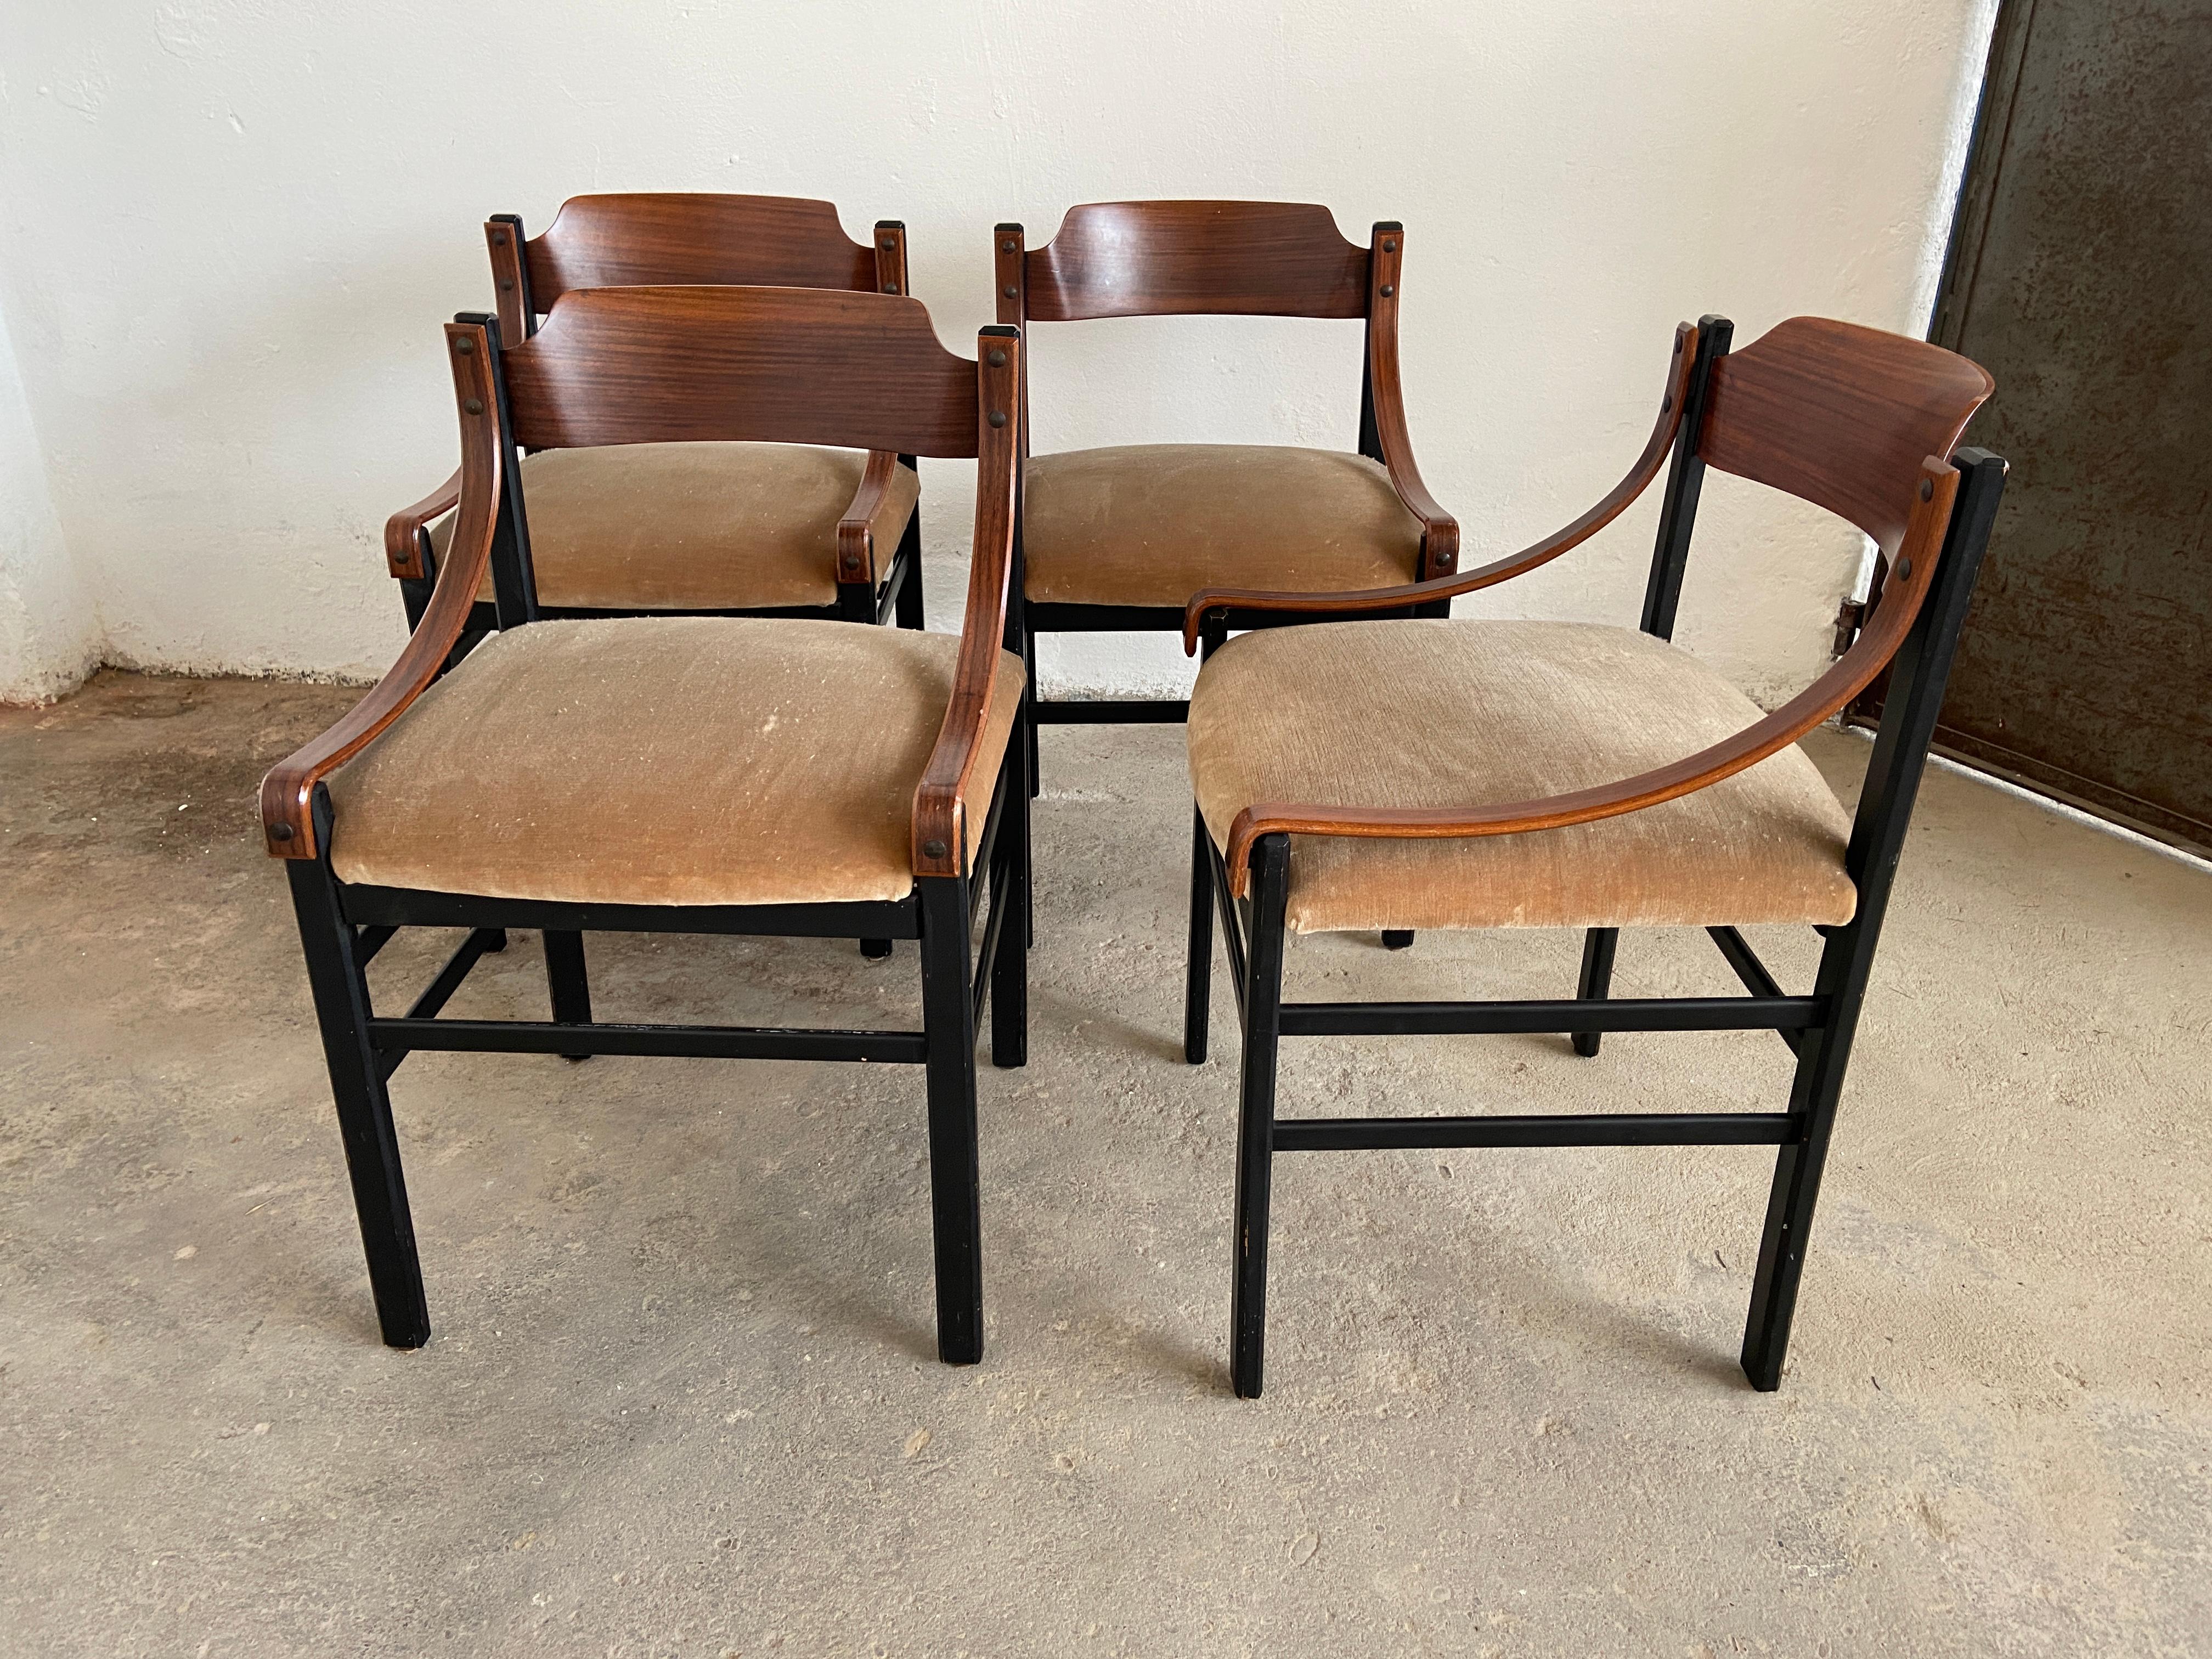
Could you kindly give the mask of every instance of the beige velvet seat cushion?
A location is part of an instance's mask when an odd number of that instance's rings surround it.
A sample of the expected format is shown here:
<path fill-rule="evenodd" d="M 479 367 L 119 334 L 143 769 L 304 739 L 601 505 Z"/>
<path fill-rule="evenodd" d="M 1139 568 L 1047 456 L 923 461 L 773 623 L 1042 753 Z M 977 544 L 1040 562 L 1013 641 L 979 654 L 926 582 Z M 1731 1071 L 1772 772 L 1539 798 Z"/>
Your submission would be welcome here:
<path fill-rule="evenodd" d="M 1293 447 L 1194 445 L 1110 447 L 1031 457 L 1024 479 L 1023 532 L 1028 598 L 1041 602 L 1181 607 L 1202 587 L 1229 586 L 1305 592 L 1389 586 L 1416 580 L 1422 527 L 1400 501 L 1382 465 L 1355 454 Z"/>
<path fill-rule="evenodd" d="M 1214 841 L 1224 847 L 1238 811 L 1262 801 L 1383 808 L 1504 805 L 1618 781 L 1687 756 L 1757 721 L 1762 710 L 1692 655 L 1638 631 L 1580 623 L 1465 620 L 1337 623 L 1261 631 L 1230 641 L 1201 671 L 1189 708 L 1188 744 L 1195 795 Z M 1732 778 L 1673 801 L 1593 823 L 1514 835 L 1424 841 L 1291 836 L 1287 918 L 1295 932 L 1406 928 L 1846 922 L 1855 912 L 1856 891 L 1843 866 L 1850 820 L 1808 758 L 1794 744 Z"/>
<path fill-rule="evenodd" d="M 344 881 L 526 899 L 683 905 L 898 900 L 914 888 L 909 846 L 913 797 L 947 707 L 959 640 L 951 635 L 823 620 L 670 617 L 544 621 L 491 636 L 429 690 L 364 752 L 331 777 L 333 869 Z M 968 823 L 972 854 L 1022 693 L 1023 666 L 1009 653 L 1001 659 Z"/>
<path fill-rule="evenodd" d="M 688 442 L 545 451 L 523 458 L 520 472 L 539 604 L 552 608 L 623 610 L 726 610 L 830 605 L 836 602 L 836 527 L 858 489 L 867 458 L 860 452 L 763 443 Z M 915 472 L 899 466 L 892 475 L 889 516 L 877 540 L 878 571 L 884 568 L 919 498 Z M 429 529 L 435 556 L 443 562 L 456 520 L 451 514 Z M 489 570 L 478 594 L 488 602 L 494 594 Z"/>

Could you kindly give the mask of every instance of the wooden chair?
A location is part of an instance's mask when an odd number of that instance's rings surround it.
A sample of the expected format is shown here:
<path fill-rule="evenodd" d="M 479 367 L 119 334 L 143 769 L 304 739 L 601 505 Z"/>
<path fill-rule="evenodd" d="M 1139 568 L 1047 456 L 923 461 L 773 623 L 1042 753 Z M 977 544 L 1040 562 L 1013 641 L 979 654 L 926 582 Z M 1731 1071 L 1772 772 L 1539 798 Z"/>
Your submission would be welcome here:
<path fill-rule="evenodd" d="M 1034 696 L 1036 635 L 1046 633 L 1177 629 L 1194 592 L 1220 586 L 1323 592 L 1443 578 L 1455 568 L 1459 528 L 1424 486 L 1414 462 L 1401 395 L 1397 332 L 1403 233 L 1397 222 L 1376 223 L 1367 248 L 1346 242 L 1325 206 L 1278 203 L 1155 200 L 1073 207 L 1048 245 L 1027 251 L 1021 225 L 1001 224 L 995 232 L 999 321 L 1010 325 L 1128 316 L 1241 314 L 1364 320 L 1366 338 L 1357 453 L 1261 446 L 1177 445 L 1109 447 L 1036 457 L 1028 468 L 1017 608 L 1033 687 L 1029 711 L 1034 789 L 1035 722 L 1182 720 L 1183 701 L 1041 701 Z"/>
<path fill-rule="evenodd" d="M 1667 390 L 1650 444 L 1623 483 L 1575 522 L 1530 548 L 1449 579 L 1353 593 L 1202 592 L 1188 607 L 1186 642 L 1208 647 L 1188 720 L 1197 807 L 1185 1052 L 1194 1064 L 1206 1058 L 1212 910 L 1218 909 L 1242 1012 L 1243 1052 L 1232 1323 L 1232 1379 L 1240 1395 L 1261 1393 L 1271 1161 L 1277 1152 L 1364 1148 L 1770 1143 L 1779 1149 L 1741 1363 L 1754 1389 L 1778 1387 L 1822 1167 L 1869 969 L 1947 674 L 2004 477 L 2002 460 L 1954 444 L 1993 384 L 1977 365 L 1932 345 L 1838 322 L 1800 317 L 1729 356 L 1730 325 L 1713 317 L 1679 331 Z M 1278 1119 L 1274 1094 L 1281 1036 L 1561 1032 L 1592 1057 L 1605 1031 L 1773 1029 L 1797 1057 L 1788 1109 L 1771 1113 Z M 1808 690 L 1768 715 L 1670 640 L 1702 478 L 1708 466 L 1756 480 L 1838 514 L 1879 543 L 1884 575 L 1865 630 Z M 1586 928 L 1581 982 L 1574 1000 L 1283 1003 L 1285 931 L 1522 926 Z M 1398 615 L 1504 581 L 1565 553 L 1617 517 L 1673 458 L 1639 631 L 1571 623 L 1367 619 L 1254 632 L 1222 644 L 1230 620 L 1297 623 L 1310 613 Z M 1705 927 L 1748 996 L 1613 1000 L 1607 994 L 1620 927 Z M 1848 817 L 1796 743 L 1886 670 L 1892 677 L 1856 815 Z M 1810 995 L 1786 994 L 1737 930 L 1750 923 L 1812 924 L 1826 939 Z"/>
<path fill-rule="evenodd" d="M 421 623 L 390 672 L 349 714 L 273 769 L 260 792 L 268 851 L 286 860 L 386 1342 L 418 1346 L 429 1326 L 386 1084 L 416 1049 L 915 1062 L 926 1067 L 940 1355 L 954 1364 L 976 1360 L 982 1343 L 974 1046 L 980 1004 L 989 997 L 994 1062 L 1024 1062 L 1026 987 L 1022 915 L 1026 885 L 1024 749 L 1012 741 L 1024 672 L 1002 644 L 1018 504 L 1018 333 L 986 328 L 976 362 L 946 351 L 911 298 L 808 289 L 696 287 L 574 290 L 531 339 L 506 350 L 495 319 L 465 315 L 446 330 L 463 440 L 459 525 Z M 826 620 L 683 617 L 549 620 L 534 600 L 517 476 L 524 448 L 761 441 L 979 459 L 974 562 L 961 637 Z M 589 930 L 919 939 L 924 1029 L 787 1030 L 594 1022 L 580 941 Z M 549 1023 L 439 1018 L 475 962 L 518 927 L 544 929 L 554 1017 Z M 364 969 L 394 931 L 411 926 L 469 929 L 457 952 L 404 1015 L 374 1009 Z M 489 568 L 501 631 L 445 672 Z M 989 915 L 975 967 L 968 943 L 988 877 Z"/>
<path fill-rule="evenodd" d="M 551 448 L 525 456 L 520 475 L 532 502 L 532 560 L 542 615 L 771 614 L 924 624 L 915 457 L 745 442 Z M 908 294 L 904 226 L 880 221 L 871 246 L 851 242 L 830 202 L 759 196 L 670 193 L 590 195 L 569 198 L 544 235 L 527 239 L 519 216 L 496 216 L 484 225 L 504 341 L 526 341 L 563 294 L 596 287 L 691 284 L 771 285 Z M 391 517 L 385 530 L 388 569 L 398 580 L 410 628 L 418 625 L 454 532 L 459 471 L 427 497 Z M 470 623 L 470 637 L 495 626 L 489 584 Z"/>

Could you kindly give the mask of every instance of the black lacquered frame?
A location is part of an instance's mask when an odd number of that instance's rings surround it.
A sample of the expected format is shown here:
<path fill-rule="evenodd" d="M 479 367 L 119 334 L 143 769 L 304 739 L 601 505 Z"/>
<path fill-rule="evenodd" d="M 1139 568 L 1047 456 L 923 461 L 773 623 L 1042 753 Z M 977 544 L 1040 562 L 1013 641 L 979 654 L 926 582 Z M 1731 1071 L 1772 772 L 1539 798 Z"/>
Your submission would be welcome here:
<path fill-rule="evenodd" d="M 983 1339 L 975 1048 L 983 1006 L 990 1004 L 993 1063 L 1004 1068 L 1025 1065 L 1030 872 L 1027 748 L 1010 736 L 975 849 L 955 848 L 950 874 L 916 874 L 913 892 L 901 901 L 701 907 L 536 901 L 344 883 L 331 866 L 332 809 L 326 786 L 316 783 L 309 798 L 314 855 L 285 860 L 383 1338 L 390 1346 L 420 1347 L 431 1332 L 387 1083 L 410 1054 L 419 1050 L 556 1054 L 571 1060 L 616 1054 L 921 1064 L 926 1074 L 939 1358 L 954 1364 L 980 1361 Z M 598 931 L 857 939 L 867 957 L 889 957 L 897 939 L 918 941 L 923 1011 L 921 1030 L 773 1028 L 594 1021 L 583 935 Z M 456 322 L 482 332 L 455 348 L 472 359 L 479 349 L 498 412 L 492 435 L 499 461 L 489 560 L 498 629 L 526 627 L 550 615 L 538 605 L 498 319 L 465 313 Z M 441 1012 L 484 955 L 504 950 L 514 928 L 542 932 L 552 1018 L 547 1022 L 448 1018 Z M 404 927 L 465 928 L 460 945 L 401 1016 L 376 1013 L 366 972 L 370 961 Z M 992 367 L 1005 368 L 1018 331 L 993 326 Z M 1011 535 L 1019 534 L 1018 460 L 1012 477 Z M 946 847 L 926 842 L 921 853 L 945 861 Z M 729 614 L 830 616 L 837 612 L 782 611 Z M 293 842 L 289 824 L 273 841 Z M 462 634 L 451 657 L 470 647 Z"/>
<path fill-rule="evenodd" d="M 1257 1398 L 1262 1389 L 1269 1202 L 1276 1152 L 1424 1147 L 1771 1145 L 1778 1149 L 1740 1363 L 1754 1389 L 1778 1388 L 1825 1159 L 1876 945 L 1947 680 L 2005 478 L 2005 463 L 1984 451 L 1960 447 L 1951 459 L 1963 476 L 1932 590 L 1896 658 L 1845 856 L 1858 904 L 1850 923 L 1817 930 L 1826 939 L 1811 995 L 1790 996 L 1734 927 L 1707 930 L 1748 994 L 1725 998 L 1613 999 L 1607 994 L 1619 930 L 1588 930 L 1577 999 L 1528 1001 L 1285 1003 L 1280 996 L 1290 836 L 1268 834 L 1255 843 L 1249 896 L 1232 897 L 1223 859 L 1200 819 L 1194 834 L 1185 1046 L 1191 1064 L 1206 1058 L 1213 921 L 1219 916 L 1243 1039 L 1234 1232 L 1231 1371 L 1237 1394 Z M 1772 1030 L 1797 1057 L 1788 1105 L 1783 1112 L 1360 1118 L 1278 1118 L 1278 1046 L 1284 1036 L 1559 1032 L 1571 1036 L 1577 1054 L 1594 1057 L 1605 1031 Z M 1686 439 L 1669 477 L 1642 625 L 1660 637 L 1670 636 L 1704 465 Z M 1702 343 L 1685 432 L 1692 434 L 1710 360 L 1727 343 Z M 1225 639 L 1226 623 L 1212 621 L 1205 638 L 1208 653 Z"/>
<path fill-rule="evenodd" d="M 597 1054 L 920 1064 L 926 1067 L 939 1354 L 948 1364 L 975 1363 L 983 1347 L 975 1044 L 982 1007 L 990 1003 L 993 1063 L 1014 1067 L 1025 1063 L 1027 989 L 1025 930 L 1004 920 L 1026 915 L 1029 869 L 1019 821 L 1027 809 L 1025 758 L 1021 744 L 1010 741 L 970 875 L 919 878 L 909 897 L 889 902 L 700 907 L 550 902 L 345 884 L 330 866 L 331 808 L 319 786 L 314 799 L 319 857 L 287 865 L 384 1341 L 395 1347 L 419 1347 L 430 1334 L 427 1303 L 386 1084 L 410 1054 L 420 1050 L 556 1054 L 578 1060 Z M 918 940 L 923 1005 L 922 1030 L 831 1030 L 605 1023 L 592 1019 L 583 940 L 592 931 Z M 483 955 L 506 949 L 509 928 L 543 929 L 553 1019 L 544 1022 L 450 1018 L 441 1012 Z M 366 970 L 371 959 L 403 927 L 468 928 L 459 947 L 402 1016 L 380 1015 L 373 1006 Z M 975 918 L 988 899 L 980 946 L 970 952 Z"/>

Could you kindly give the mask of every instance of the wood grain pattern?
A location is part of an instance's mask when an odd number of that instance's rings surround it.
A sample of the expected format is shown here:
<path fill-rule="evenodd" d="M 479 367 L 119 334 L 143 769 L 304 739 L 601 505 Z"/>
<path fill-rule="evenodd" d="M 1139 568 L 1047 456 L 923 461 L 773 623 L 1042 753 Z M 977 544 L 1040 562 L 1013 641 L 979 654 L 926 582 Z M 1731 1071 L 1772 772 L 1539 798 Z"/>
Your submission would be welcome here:
<path fill-rule="evenodd" d="M 878 282 L 875 248 L 852 240 L 843 230 L 835 205 L 826 201 L 781 197 L 673 192 L 583 195 L 568 199 L 547 231 L 529 241 L 525 250 L 532 299 L 542 313 L 572 289 L 696 284 L 805 287 L 875 291 Z M 508 334 L 510 346 L 523 337 Z"/>
<path fill-rule="evenodd" d="M 1973 362 L 1927 343 L 1826 318 L 1795 317 L 1778 325 L 1757 342 L 1723 356 L 1714 367 L 1698 452 L 1708 465 L 1781 489 L 1832 511 L 1861 528 L 1893 559 L 1914 513 L 1913 489 L 1919 457 L 1950 454 L 1968 419 L 1995 388 L 1990 376 Z"/>
<path fill-rule="evenodd" d="M 276 857 L 298 859 L 317 855 L 311 804 L 315 786 L 376 738 L 437 678 L 466 623 L 490 559 L 501 475 L 501 442 L 496 429 L 496 402 L 490 373 L 489 331 L 481 326 L 453 324 L 444 331 L 459 414 L 462 455 L 459 522 L 424 616 L 392 666 L 362 702 L 332 726 L 272 769 L 261 785 L 259 801 L 267 850 Z"/>
<path fill-rule="evenodd" d="M 1456 568 L 1460 526 L 1428 491 L 1415 465 L 1403 403 L 1398 342 L 1398 325 L 1403 253 L 1403 227 L 1395 223 L 1378 223 L 1373 229 L 1369 257 L 1367 350 L 1370 385 L 1376 428 L 1390 480 L 1402 503 L 1424 526 L 1418 574 L 1425 580 L 1447 576 Z"/>
<path fill-rule="evenodd" d="M 537 448 L 735 440 L 829 444 L 936 457 L 975 456 L 974 366 L 939 343 L 925 308 L 912 298 L 815 289 L 702 287 L 603 288 L 565 294 L 533 337 L 502 354 L 515 442 Z"/>
<path fill-rule="evenodd" d="M 1382 588 L 1334 592 L 1310 592 L 1243 589 L 1209 589 L 1195 594 L 1186 607 L 1182 635 L 1187 654 L 1194 654 L 1207 614 L 1231 610 L 1335 614 L 1403 610 L 1493 586 L 1547 562 L 1585 542 L 1633 503 L 1666 466 L 1679 428 L 1697 337 L 1694 325 L 1678 325 L 1664 394 L 1654 428 L 1644 451 L 1620 482 L 1599 502 L 1559 531 L 1516 552 L 1458 575 Z"/>
<path fill-rule="evenodd" d="M 1050 243 L 1024 256 L 1023 311 L 1002 321 L 1062 321 L 1119 316 L 1190 314 L 1251 314 L 1352 319 L 1367 314 L 1369 252 L 1343 238 L 1327 207 L 1303 204 L 1218 201 L 1148 201 L 1095 204 L 1070 208 Z"/>
<path fill-rule="evenodd" d="M 394 578 L 419 580 L 426 574 L 419 532 L 426 526 L 453 510 L 459 503 L 462 473 L 458 470 L 428 496 L 392 515 L 386 521 L 384 536 L 388 570 Z"/>
<path fill-rule="evenodd" d="M 975 428 L 978 466 L 971 568 L 954 684 L 944 721 L 915 796 L 911 836 L 912 864 L 917 877 L 961 873 L 967 860 L 967 801 L 976 790 L 980 736 L 994 701 L 1001 664 L 1019 495 L 1021 451 L 1017 410 L 1023 380 L 1019 331 L 997 325 L 979 335 L 969 416 Z"/>
<path fill-rule="evenodd" d="M 1245 892 L 1253 845 L 1261 836 L 1280 832 L 1361 838 L 1443 838 L 1510 834 L 1558 828 L 1617 816 L 1692 793 L 1740 772 L 1788 746 L 1838 711 L 1882 671 L 1903 643 L 1931 585 L 1960 479 L 1955 467 L 1933 455 L 1923 458 L 1915 473 L 1929 488 L 1925 497 L 1909 484 L 1905 493 L 1913 503 L 1898 544 L 1901 556 L 1884 603 L 1851 649 L 1801 695 L 1739 733 L 1689 756 L 1635 776 L 1548 798 L 1467 808 L 1381 809 L 1264 802 L 1244 808 L 1231 826 L 1226 857 L 1232 892 Z"/>

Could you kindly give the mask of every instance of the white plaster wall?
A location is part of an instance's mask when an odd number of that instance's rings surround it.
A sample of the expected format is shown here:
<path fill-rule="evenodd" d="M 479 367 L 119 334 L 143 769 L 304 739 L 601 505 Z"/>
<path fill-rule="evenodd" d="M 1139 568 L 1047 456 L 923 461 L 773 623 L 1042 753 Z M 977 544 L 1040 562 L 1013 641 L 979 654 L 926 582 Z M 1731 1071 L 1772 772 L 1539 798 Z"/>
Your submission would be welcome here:
<path fill-rule="evenodd" d="M 99 596 L 111 659 L 162 668 L 373 675 L 391 659 L 402 630 L 378 550 L 380 520 L 450 469 L 454 438 L 437 324 L 453 310 L 488 308 L 480 220 L 506 210 L 541 228 L 566 194 L 593 189 L 724 189 L 830 197 L 857 233 L 881 216 L 908 222 L 915 288 L 955 345 L 990 319 L 989 226 L 1016 217 L 1041 241 L 1070 202 L 1149 195 L 1273 197 L 1327 202 L 1355 240 L 1376 217 L 1407 222 L 1406 390 L 1422 466 L 1478 558 L 1547 532 L 1613 483 L 1647 431 L 1673 323 L 1711 310 L 1734 316 L 1741 341 L 1800 310 L 1916 331 L 1926 315 L 1991 0 L 1406 0 L 1389 7 L 1238 0 L 1041 5 L 544 0 L 5 1 L 0 20 L 0 287 L 68 544 Z M 1178 319 L 1042 328 L 1033 352 L 1036 447 L 1200 438 L 1351 446 L 1358 400 L 1358 325 Z M 1717 482 L 1686 594 L 1683 635 L 1762 698 L 1785 695 L 1822 665 L 1836 599 L 1853 581 L 1857 538 L 1750 486 Z M 1647 509 L 1552 568 L 1474 604 L 1483 612 L 1634 619 L 1652 524 Z M 1045 665 L 1062 684 L 1101 689 L 1177 684 L 1180 657 L 1160 641 L 1094 641 Z M 963 554 L 970 471 L 926 467 L 926 522 L 941 561 Z M 956 572 L 940 563 L 932 612 L 950 622 Z"/>
<path fill-rule="evenodd" d="M 3 314 L 0 316 L 0 702 L 46 702 L 74 688 L 100 660 L 101 638 L 97 612 L 72 561 L 49 488 L 42 453 L 21 382 Z"/>

